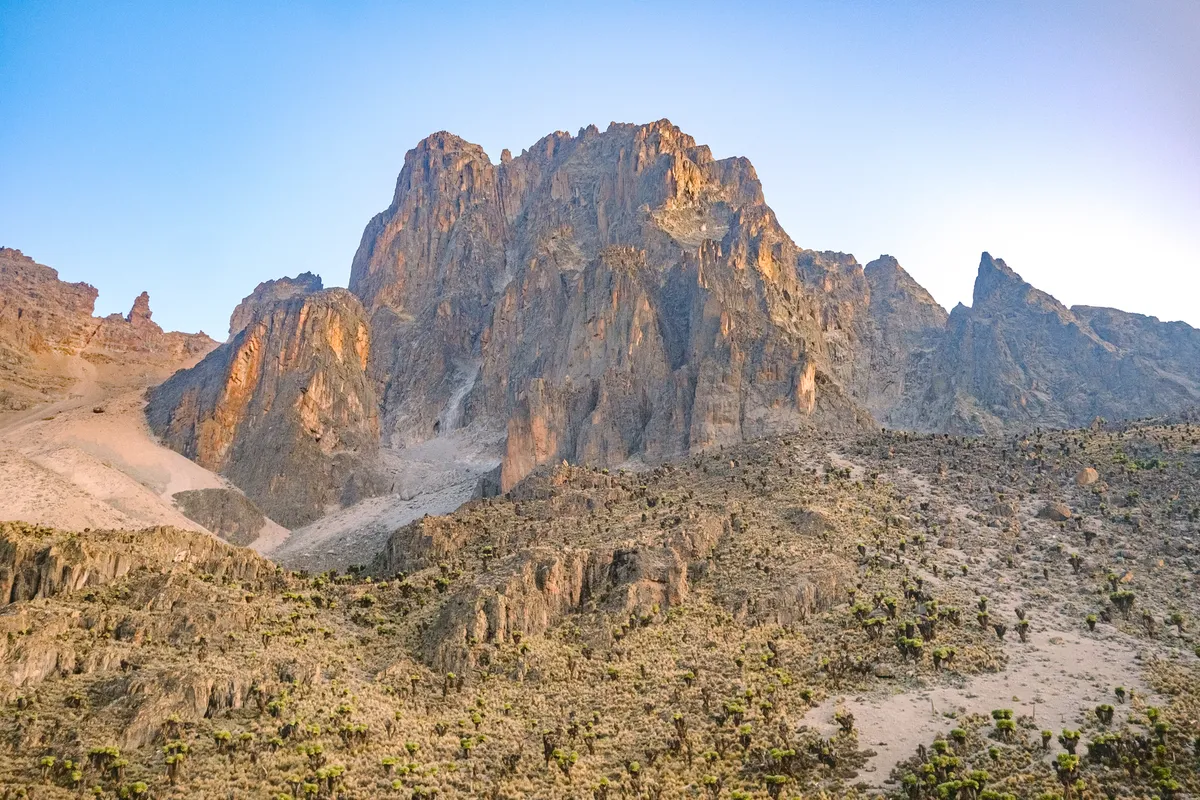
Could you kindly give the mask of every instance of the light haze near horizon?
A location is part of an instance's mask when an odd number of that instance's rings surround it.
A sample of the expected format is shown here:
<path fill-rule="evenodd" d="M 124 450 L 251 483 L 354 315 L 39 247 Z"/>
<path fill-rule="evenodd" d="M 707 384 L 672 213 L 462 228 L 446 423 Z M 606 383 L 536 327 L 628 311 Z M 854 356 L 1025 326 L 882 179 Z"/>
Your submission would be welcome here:
<path fill-rule="evenodd" d="M 504 147 L 518 153 L 551 131 L 668 118 L 720 157 L 749 157 L 785 230 L 801 247 L 852 252 L 863 264 L 884 252 L 895 256 L 944 306 L 969 303 L 980 252 L 986 250 L 1065 303 L 1111 306 L 1200 326 L 1200 5 L 1190 0 L 983 3 L 875 2 L 595 4 L 327 3 L 65 3 L 0 1 L 0 242 L 101 290 L 96 313 L 126 312 L 139 292 L 149 290 L 155 319 L 167 329 L 202 330 L 223 340 L 233 306 L 262 280 L 314 270 L 330 285 L 344 285 L 365 224 L 389 204 L 405 152 L 426 135 L 443 128 L 482 145 L 495 161 Z"/>

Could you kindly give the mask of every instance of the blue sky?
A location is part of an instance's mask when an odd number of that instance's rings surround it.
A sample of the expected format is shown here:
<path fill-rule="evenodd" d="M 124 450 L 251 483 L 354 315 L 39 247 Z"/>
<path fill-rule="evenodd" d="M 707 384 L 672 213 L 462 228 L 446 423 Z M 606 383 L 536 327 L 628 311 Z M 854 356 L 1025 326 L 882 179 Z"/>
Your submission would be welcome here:
<path fill-rule="evenodd" d="M 1200 2 L 1193 0 L 1099 0 L 1046 2 L 576 3 L 230 3 L 0 2 L 0 242 L 101 289 L 97 312 L 126 311 L 137 293 L 147 289 L 160 324 L 224 337 L 230 309 L 261 280 L 311 270 L 343 286 L 365 222 L 388 204 L 405 151 L 430 132 L 447 129 L 484 146 L 495 160 L 505 146 L 517 153 L 551 130 L 669 118 L 721 156 L 750 157 L 786 230 L 801 246 L 850 252 L 864 263 L 884 252 L 894 255 L 946 306 L 969 301 L 980 250 L 1002 257 L 1025 278 L 1069 304 L 1109 305 L 1200 325 Z"/>

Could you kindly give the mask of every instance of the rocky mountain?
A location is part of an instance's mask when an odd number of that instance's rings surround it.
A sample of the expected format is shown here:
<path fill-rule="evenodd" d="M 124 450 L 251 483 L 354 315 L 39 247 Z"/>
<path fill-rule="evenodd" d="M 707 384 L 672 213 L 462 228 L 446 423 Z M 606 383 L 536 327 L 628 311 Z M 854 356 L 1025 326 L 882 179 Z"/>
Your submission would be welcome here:
<path fill-rule="evenodd" d="M 1200 366 L 1195 329 L 1109 310 L 1065 308 L 985 253 L 972 304 L 948 314 L 890 255 L 862 267 L 851 255 L 803 249 L 790 239 L 766 204 L 754 168 L 743 158 L 719 159 L 666 121 L 551 134 L 515 157 L 506 150 L 495 165 L 481 148 L 447 132 L 430 135 L 406 155 L 391 205 L 368 224 L 352 265 L 350 283 L 370 344 L 359 401 L 373 404 L 381 446 L 394 466 L 423 443 L 444 440 L 498 466 L 495 487 L 506 491 L 539 466 L 564 461 L 613 467 L 657 464 L 711 447 L 801 430 L 854 431 L 878 425 L 926 431 L 995 433 L 1027 427 L 1085 425 L 1095 417 L 1140 417 L 1200 402 Z M 263 284 L 235 311 L 230 332 L 236 334 L 256 312 L 320 290 L 320 279 L 307 275 Z M 215 373 L 200 367 L 155 397 L 156 420 L 169 418 L 188 392 L 214 392 L 207 382 L 235 376 L 224 363 Z M 260 463 L 290 448 L 295 427 L 263 428 L 251 449 Z M 358 442 L 371 438 L 370 417 L 331 415 L 324 430 Z M 250 496 L 288 505 L 284 480 L 259 477 Z M 177 427 L 167 441 L 185 454 L 205 452 L 191 423 Z M 288 371 L 278 370 L 234 394 L 275 396 Z M 221 448 L 237 447 L 241 423 L 225 425 Z M 317 504 L 304 500 L 302 519 L 317 513 Z M 282 459 L 263 473 L 291 472 Z M 302 337 L 295 347 L 328 351 Z M 333 480 L 329 457 L 322 458 L 325 481 Z"/>
<path fill-rule="evenodd" d="M 1069 308 L 1026 282 L 1001 260 L 983 253 L 971 307 L 959 305 L 951 313 L 932 353 L 922 350 L 901 399 L 880 417 L 897 428 L 974 434 L 1002 432 L 1039 426 L 1061 428 L 1085 426 L 1097 417 L 1115 419 L 1167 414 L 1200 402 L 1200 332 L 1182 323 L 1163 323 L 1156 319 L 1115 310 L 1084 307 Z"/>
<path fill-rule="evenodd" d="M 237 307 L 231 329 L 245 316 L 245 327 L 191 370 L 181 371 L 151 391 L 146 412 L 151 428 L 166 444 L 211 470 L 226 476 L 272 518 L 287 526 L 299 525 L 324 513 L 330 506 L 347 505 L 382 488 L 374 469 L 379 440 L 378 401 L 366 369 L 371 336 L 359 301 L 343 288 L 314 291 L 311 281 L 308 290 L 288 293 L 281 299 L 259 301 L 253 295 Z"/>
<path fill-rule="evenodd" d="M 98 291 L 87 283 L 69 283 L 59 280 L 56 270 L 37 263 L 20 251 L 0 246 L 0 411 L 19 410 L 60 397 L 78 382 L 94 380 L 120 382 L 142 374 L 162 376 L 187 365 L 217 345 L 207 335 L 166 332 L 152 321 L 148 294 L 143 292 L 135 301 L 128 315 L 113 314 L 103 318 L 92 316 Z"/>
<path fill-rule="evenodd" d="M 709 446 L 815 425 L 844 429 L 867 424 L 867 417 L 839 383 L 824 331 L 838 321 L 838 311 L 804 279 L 820 281 L 840 265 L 792 244 L 766 205 L 754 170 L 745 159 L 716 160 L 705 147 L 665 121 L 643 126 L 621 125 L 547 137 L 515 158 L 507 154 L 494 166 L 480 148 L 448 134 L 436 134 L 408 154 L 391 207 L 369 223 L 353 265 L 350 288 L 363 299 L 377 334 L 373 370 L 383 388 L 383 430 L 387 440 L 402 445 L 441 434 L 451 427 L 499 428 L 504 434 L 500 487 L 508 488 L 539 464 L 564 460 L 612 465 L 641 461 L 654 463 Z M 802 254 L 811 264 L 806 276 L 795 267 Z"/>

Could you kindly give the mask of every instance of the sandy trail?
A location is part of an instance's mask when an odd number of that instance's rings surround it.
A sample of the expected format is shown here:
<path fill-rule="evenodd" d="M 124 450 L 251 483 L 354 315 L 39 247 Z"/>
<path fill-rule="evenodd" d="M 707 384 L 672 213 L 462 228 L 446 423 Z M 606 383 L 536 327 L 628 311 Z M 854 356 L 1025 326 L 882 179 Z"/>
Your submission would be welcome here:
<path fill-rule="evenodd" d="M 900 693 L 830 698 L 808 712 L 804 722 L 828 736 L 837 730 L 832 714 L 843 709 L 852 712 L 862 747 L 875 751 L 859 776 L 872 785 L 884 784 L 896 764 L 912 756 L 920 743 L 926 746 L 958 725 L 955 718 L 971 714 L 989 714 L 994 709 L 1012 709 L 1017 717 L 1030 716 L 1038 729 L 1078 728 L 1083 721 L 1082 710 L 1100 703 L 1117 704 L 1111 690 L 1118 685 L 1133 689 L 1146 698 L 1151 693 L 1138 677 L 1141 672 L 1134 641 L 1110 628 L 1106 633 L 1088 634 L 1051 630 L 1041 631 L 1027 644 L 1013 642 L 1007 647 L 1011 660 L 1003 672 L 972 677 L 955 684 L 953 676 L 948 676 L 944 683 L 906 690 Z M 1117 706 L 1118 718 L 1128 713 L 1130 706 Z"/>

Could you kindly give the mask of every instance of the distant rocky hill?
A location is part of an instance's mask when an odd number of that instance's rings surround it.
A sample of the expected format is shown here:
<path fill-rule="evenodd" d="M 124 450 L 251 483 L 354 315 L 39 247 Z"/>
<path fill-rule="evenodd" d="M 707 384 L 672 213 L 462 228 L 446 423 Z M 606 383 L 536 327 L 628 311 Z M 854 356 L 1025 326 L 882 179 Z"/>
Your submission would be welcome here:
<path fill-rule="evenodd" d="M 540 465 L 564 461 L 605 466 L 656 464 L 722 444 L 805 430 L 860 431 L 877 425 L 922 431 L 980 434 L 1160 414 L 1200 402 L 1200 333 L 1191 327 L 1105 309 L 1069 308 L 1026 283 L 1002 262 L 984 253 L 972 305 L 948 314 L 890 255 L 862 266 L 850 255 L 804 249 L 791 240 L 767 206 L 755 170 L 745 158 L 719 159 L 666 120 L 549 135 L 515 157 L 506 151 L 495 165 L 481 148 L 447 132 L 432 134 L 406 155 L 391 205 L 369 222 L 353 261 L 349 292 L 325 289 L 314 274 L 263 283 L 233 312 L 228 343 L 154 393 L 149 418 L 170 446 L 229 476 L 272 516 L 298 523 L 316 519 L 327 507 L 395 486 L 384 475 L 419 444 L 441 439 L 472 448 L 497 467 L 493 486 L 506 491 Z"/>
<path fill-rule="evenodd" d="M 945 329 L 929 340 L 934 348 L 917 361 L 901 398 L 880 417 L 897 428 L 972 434 L 997 433 L 1036 426 L 1062 428 L 1086 426 L 1097 417 L 1111 419 L 1144 417 L 1174 412 L 1200 401 L 1200 332 L 1183 323 L 1164 323 L 1154 318 L 1114 310 L 1085 307 L 1068 308 L 1049 295 L 1032 287 L 1003 262 L 983 253 L 971 308 L 959 304 L 948 318 Z"/>
<path fill-rule="evenodd" d="M 56 270 L 37 263 L 18 250 L 0 246 L 0 411 L 20 410 L 59 397 L 80 380 L 93 378 L 118 382 L 134 374 L 158 374 L 157 380 L 212 349 L 217 344 L 203 333 L 189 334 L 165 331 L 152 321 L 148 295 L 144 291 L 135 301 L 128 315 L 113 314 L 103 318 L 92 316 L 98 291 L 87 283 L 69 283 L 59 280 Z"/>

